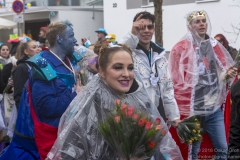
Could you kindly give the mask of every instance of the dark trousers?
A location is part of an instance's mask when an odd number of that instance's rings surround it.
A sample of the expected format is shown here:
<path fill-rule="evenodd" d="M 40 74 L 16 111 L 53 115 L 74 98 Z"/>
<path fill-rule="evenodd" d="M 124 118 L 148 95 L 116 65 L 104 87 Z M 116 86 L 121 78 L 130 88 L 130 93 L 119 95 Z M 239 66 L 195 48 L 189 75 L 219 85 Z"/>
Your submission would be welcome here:
<path fill-rule="evenodd" d="M 231 160 L 239 160 L 240 158 L 240 100 L 238 100 L 238 103 L 235 103 L 233 102 L 231 111 L 230 126 L 229 142 L 228 151 L 228 159 Z"/>

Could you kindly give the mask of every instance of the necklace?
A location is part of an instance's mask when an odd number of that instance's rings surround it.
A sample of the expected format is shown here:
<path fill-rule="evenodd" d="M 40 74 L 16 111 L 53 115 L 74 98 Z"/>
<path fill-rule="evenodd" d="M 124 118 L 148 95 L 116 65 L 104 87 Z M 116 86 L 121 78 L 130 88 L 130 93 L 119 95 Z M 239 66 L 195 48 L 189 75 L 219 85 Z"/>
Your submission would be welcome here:
<path fill-rule="evenodd" d="M 72 65 L 70 61 L 66 56 L 66 58 L 69 63 L 71 67 L 70 69 L 66 64 L 64 64 L 66 63 L 62 61 L 53 51 L 49 50 L 63 65 L 71 72 L 74 74 L 74 78 L 75 77 L 75 73 Z"/>

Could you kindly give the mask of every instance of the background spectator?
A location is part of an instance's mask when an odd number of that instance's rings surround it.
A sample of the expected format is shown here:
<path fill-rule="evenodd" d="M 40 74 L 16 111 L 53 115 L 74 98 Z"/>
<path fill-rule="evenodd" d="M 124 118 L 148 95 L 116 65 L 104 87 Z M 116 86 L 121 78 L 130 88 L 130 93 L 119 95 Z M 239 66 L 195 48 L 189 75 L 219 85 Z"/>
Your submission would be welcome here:
<path fill-rule="evenodd" d="M 227 40 L 224 35 L 220 34 L 217 34 L 214 38 L 220 42 L 228 51 L 233 59 L 234 61 L 235 59 L 235 58 L 238 53 L 238 51 L 234 48 L 230 46 L 229 47 L 229 42 Z"/>

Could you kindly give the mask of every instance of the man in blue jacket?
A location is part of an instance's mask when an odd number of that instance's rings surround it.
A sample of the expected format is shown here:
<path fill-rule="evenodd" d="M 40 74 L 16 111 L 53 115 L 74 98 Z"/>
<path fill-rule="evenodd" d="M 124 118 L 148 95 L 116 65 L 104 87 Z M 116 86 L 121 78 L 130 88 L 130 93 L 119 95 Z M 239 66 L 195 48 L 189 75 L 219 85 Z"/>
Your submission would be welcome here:
<path fill-rule="evenodd" d="M 46 37 L 50 46 L 49 50 L 42 51 L 28 60 L 30 74 L 27 86 L 24 89 L 21 99 L 18 112 L 18 117 L 12 142 L 4 154 L 0 155 L 0 159 L 5 159 L 7 158 L 13 160 L 17 159 L 20 160 L 26 159 L 31 160 L 45 159 L 49 151 L 57 138 L 58 125 L 61 117 L 75 96 L 81 89 L 79 81 L 75 82 L 75 74 L 74 67 L 81 58 L 80 54 L 74 52 L 74 47 L 77 41 L 74 36 L 72 24 L 67 21 L 65 22 L 54 22 L 50 24 L 46 34 Z"/>
<path fill-rule="evenodd" d="M 40 53 L 41 58 L 32 59 L 40 66 L 41 70 L 45 71 L 45 76 L 50 78 L 46 80 L 39 78 L 33 78 L 32 84 L 32 102 L 34 110 L 33 109 L 32 115 L 34 123 L 34 127 L 35 139 L 37 146 L 41 159 L 45 159 L 47 154 L 51 148 L 55 141 L 57 137 L 57 130 L 60 119 L 62 115 L 65 111 L 70 103 L 76 95 L 79 90 L 80 92 L 80 87 L 78 84 L 76 92 L 74 88 L 75 80 L 75 73 L 73 65 L 76 65 L 76 61 L 72 58 L 74 51 L 74 47 L 77 41 L 74 36 L 73 29 L 71 23 L 67 22 L 55 22 L 50 24 L 46 33 L 46 39 L 48 40 L 50 47 L 49 51 L 44 51 Z M 50 65 L 52 69 L 52 72 L 48 70 L 44 70 L 46 65 Z"/>

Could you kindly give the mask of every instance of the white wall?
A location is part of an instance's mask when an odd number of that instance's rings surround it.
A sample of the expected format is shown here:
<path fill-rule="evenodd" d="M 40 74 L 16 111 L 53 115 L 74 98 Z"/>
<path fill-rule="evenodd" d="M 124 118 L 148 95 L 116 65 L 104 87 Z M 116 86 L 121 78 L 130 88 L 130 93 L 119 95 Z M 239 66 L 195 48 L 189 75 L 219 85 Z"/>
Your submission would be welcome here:
<path fill-rule="evenodd" d="M 185 15 L 189 12 L 196 10 L 205 10 L 209 15 L 212 27 L 212 31 L 211 35 L 213 36 L 219 33 L 223 33 L 230 42 L 234 41 L 237 37 L 236 34 L 228 33 L 224 32 L 223 29 L 227 31 L 232 32 L 233 31 L 231 25 L 237 26 L 240 22 L 240 7 L 232 7 L 229 5 L 240 5 L 240 0 L 220 0 L 219 2 L 197 3 L 192 3 L 188 4 L 178 5 L 163 6 L 163 38 L 164 48 L 169 52 L 174 45 L 174 44 L 180 40 L 184 35 L 187 31 L 186 26 Z M 141 11 L 148 11 L 154 14 L 154 10 L 153 6 L 145 8 L 134 9 L 126 10 L 126 0 L 104 0 L 104 26 L 108 33 L 115 33 L 118 41 L 126 32 L 131 31 L 132 21 L 135 14 Z M 230 45 L 238 49 L 240 48 L 240 34 L 236 43 L 230 43 Z M 113 8 L 113 3 L 117 3 L 117 8 Z"/>
<path fill-rule="evenodd" d="M 93 15 L 93 12 L 91 11 L 59 11 L 58 14 L 58 18 L 61 20 L 69 20 L 73 25 L 75 36 L 78 41 L 78 42 L 76 43 L 81 44 L 81 38 L 86 37 L 86 38 L 90 38 L 91 42 L 94 43 L 97 41 L 97 35 L 94 31 L 101 27 L 103 27 L 104 23 L 103 22 L 103 11 L 95 12 L 94 17 L 94 19 L 92 19 Z"/>

